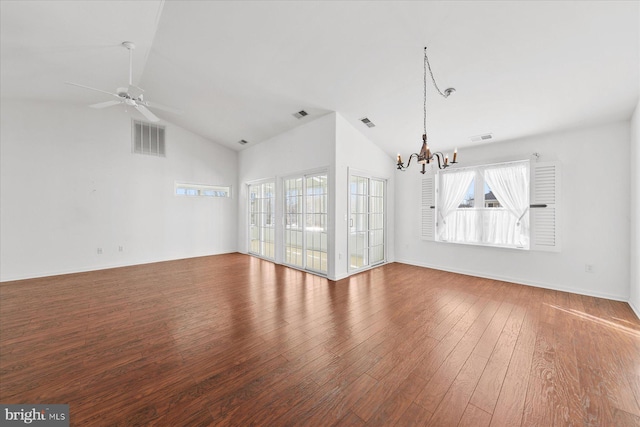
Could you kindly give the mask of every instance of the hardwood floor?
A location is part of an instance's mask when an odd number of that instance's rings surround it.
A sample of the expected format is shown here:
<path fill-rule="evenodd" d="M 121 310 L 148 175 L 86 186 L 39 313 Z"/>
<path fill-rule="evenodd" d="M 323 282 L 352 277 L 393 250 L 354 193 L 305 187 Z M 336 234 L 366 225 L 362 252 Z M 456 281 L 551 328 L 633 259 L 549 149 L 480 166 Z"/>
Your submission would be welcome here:
<path fill-rule="evenodd" d="M 167 426 L 245 425 L 376 426 L 640 426 L 640 322 L 626 303 L 612 301 L 443 272 L 394 263 L 336 282 L 238 253 L 0 284 L 0 403 L 69 403 L 72 425 L 152 425 Z"/>

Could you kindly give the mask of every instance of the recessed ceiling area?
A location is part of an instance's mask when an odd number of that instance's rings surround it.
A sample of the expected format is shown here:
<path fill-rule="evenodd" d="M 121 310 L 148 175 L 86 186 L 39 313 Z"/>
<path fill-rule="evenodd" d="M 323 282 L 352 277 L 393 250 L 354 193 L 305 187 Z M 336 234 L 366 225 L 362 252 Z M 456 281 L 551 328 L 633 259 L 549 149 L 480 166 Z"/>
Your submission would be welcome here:
<path fill-rule="evenodd" d="M 99 94 L 64 85 L 65 80 L 111 91 L 127 82 L 128 53 L 120 44 L 126 40 L 135 42 L 133 83 L 145 89 L 145 98 L 180 109 L 184 114 L 157 111 L 160 117 L 234 150 L 242 150 L 335 110 L 393 158 L 397 152 L 409 152 L 418 148 L 422 136 L 423 46 L 428 46 L 431 66 L 440 87 L 455 87 L 457 91 L 445 100 L 427 82 L 427 126 L 431 145 L 441 150 L 474 145 L 469 136 L 493 133 L 492 143 L 567 129 L 629 119 L 639 96 L 639 3 L 622 1 L 516 2 L 268 1 L 1 1 L 1 94 L 3 98 L 54 101 L 86 105 L 106 100 Z M 375 127 L 364 127 L 361 118 L 375 118 Z M 291 112 L 304 110 L 309 116 L 298 120 Z M 248 145 L 237 144 L 240 140 L 252 141 Z"/>

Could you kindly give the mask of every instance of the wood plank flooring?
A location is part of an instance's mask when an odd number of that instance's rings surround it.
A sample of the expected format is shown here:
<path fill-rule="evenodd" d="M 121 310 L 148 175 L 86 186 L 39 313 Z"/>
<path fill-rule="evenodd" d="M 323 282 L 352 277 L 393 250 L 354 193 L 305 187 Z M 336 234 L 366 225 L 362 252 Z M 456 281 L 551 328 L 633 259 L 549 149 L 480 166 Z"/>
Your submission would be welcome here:
<path fill-rule="evenodd" d="M 241 254 L 230 254 L 0 284 L 0 403 L 69 403 L 72 426 L 122 425 L 195 426 L 219 425 L 302 426 L 640 426 L 640 323 L 628 304 L 393 263 L 335 282 Z"/>

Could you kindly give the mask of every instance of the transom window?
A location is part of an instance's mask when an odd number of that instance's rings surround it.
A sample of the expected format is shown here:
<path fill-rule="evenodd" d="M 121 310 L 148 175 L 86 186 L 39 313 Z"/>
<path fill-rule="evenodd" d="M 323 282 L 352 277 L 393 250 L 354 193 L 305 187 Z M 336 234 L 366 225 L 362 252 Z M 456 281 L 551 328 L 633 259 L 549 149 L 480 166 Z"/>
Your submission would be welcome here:
<path fill-rule="evenodd" d="M 181 196 L 189 196 L 212 197 L 231 197 L 231 187 L 229 186 L 210 185 L 198 184 L 194 184 L 175 182 L 175 194 Z"/>

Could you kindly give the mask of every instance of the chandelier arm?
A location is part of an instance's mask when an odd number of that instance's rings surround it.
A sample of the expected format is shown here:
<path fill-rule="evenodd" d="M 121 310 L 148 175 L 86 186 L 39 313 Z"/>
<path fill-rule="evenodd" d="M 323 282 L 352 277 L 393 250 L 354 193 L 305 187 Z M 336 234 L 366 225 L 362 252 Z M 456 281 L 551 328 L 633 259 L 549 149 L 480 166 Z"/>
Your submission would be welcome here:
<path fill-rule="evenodd" d="M 439 169 L 444 169 L 450 166 L 450 164 L 445 161 L 446 157 L 445 156 L 442 152 L 434 152 L 433 155 L 437 160 Z"/>
<path fill-rule="evenodd" d="M 409 156 L 409 159 L 406 166 L 405 166 L 403 162 L 398 162 L 397 165 L 397 169 L 400 170 L 404 171 L 405 170 L 410 166 L 412 158 L 415 157 L 417 160 L 419 157 L 420 156 L 416 153 L 414 153 Z"/>

